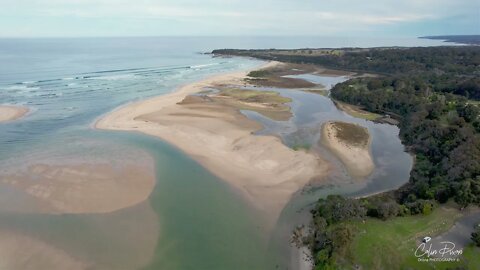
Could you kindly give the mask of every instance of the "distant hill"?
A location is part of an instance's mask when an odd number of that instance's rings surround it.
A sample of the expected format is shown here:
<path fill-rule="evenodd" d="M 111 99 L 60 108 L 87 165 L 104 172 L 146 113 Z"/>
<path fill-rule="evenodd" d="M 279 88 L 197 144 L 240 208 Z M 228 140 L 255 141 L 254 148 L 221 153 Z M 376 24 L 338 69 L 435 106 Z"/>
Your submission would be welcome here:
<path fill-rule="evenodd" d="M 421 37 L 419 38 L 427 39 L 444 40 L 447 42 L 452 42 L 460 44 L 476 45 L 480 45 L 480 35 L 447 35 L 443 36 L 429 36 Z"/>

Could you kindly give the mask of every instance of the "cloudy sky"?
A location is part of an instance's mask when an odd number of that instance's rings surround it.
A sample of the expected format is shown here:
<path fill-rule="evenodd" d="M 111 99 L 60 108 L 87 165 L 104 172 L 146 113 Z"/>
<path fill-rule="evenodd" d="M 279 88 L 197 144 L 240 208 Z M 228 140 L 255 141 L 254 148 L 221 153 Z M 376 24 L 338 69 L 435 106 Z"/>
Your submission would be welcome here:
<path fill-rule="evenodd" d="M 480 0 L 132 0 L 0 0 L 0 37 L 105 36 L 178 36 L 187 35 L 191 36 L 252 35 L 273 35 L 277 36 L 296 35 L 339 36 L 411 36 L 449 34 L 480 34 Z"/>

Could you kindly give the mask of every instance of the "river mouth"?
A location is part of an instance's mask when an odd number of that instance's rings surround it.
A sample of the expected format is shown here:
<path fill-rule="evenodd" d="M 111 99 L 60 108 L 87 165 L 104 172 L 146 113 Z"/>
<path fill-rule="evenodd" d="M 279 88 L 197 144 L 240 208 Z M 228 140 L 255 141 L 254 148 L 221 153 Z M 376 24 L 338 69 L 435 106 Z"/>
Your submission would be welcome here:
<path fill-rule="evenodd" d="M 408 178 L 402 178 L 409 166 L 408 161 L 399 169 L 398 178 L 388 178 L 388 173 L 395 174 L 394 169 L 389 167 L 395 159 L 395 153 L 404 153 L 403 146 L 398 142 L 398 128 L 350 117 L 337 109 L 330 99 L 317 94 L 293 90 L 271 88 L 292 99 L 293 118 L 288 121 L 272 121 L 252 112 L 243 112 L 249 117 L 262 123 L 266 128 L 258 132 L 259 136 L 269 134 L 281 137 L 285 144 L 291 147 L 305 143 L 337 166 L 329 180 L 322 185 L 309 187 L 295 196 L 284 211 L 273 235 L 266 231 L 259 217 L 232 188 L 208 172 L 187 156 L 160 140 L 132 132 L 114 132 L 91 130 L 88 126 L 100 112 L 104 112 L 129 99 L 129 94 L 100 109 L 82 110 L 85 105 L 76 91 L 94 82 L 97 90 L 112 82 L 112 87 L 122 85 L 121 79 L 132 83 L 132 90 L 138 87 L 137 78 L 125 74 L 121 77 L 109 77 L 100 79 L 82 78 L 77 86 L 62 82 L 39 82 L 40 88 L 52 89 L 73 87 L 72 93 L 64 92 L 63 104 L 49 100 L 52 96 L 36 101 L 40 112 L 20 123 L 7 125 L 2 130 L 4 145 L 1 150 L 9 156 L 3 156 L 2 161 L 7 161 L 33 149 L 32 153 L 47 151 L 49 156 L 65 157 L 65 153 L 48 150 L 65 147 L 79 158 L 85 153 L 99 157 L 120 156 L 133 158 L 130 149 L 139 149 L 146 152 L 155 160 L 156 184 L 149 198 L 140 204 L 106 214 L 65 214 L 59 215 L 0 212 L 0 229 L 25 235 L 64 251 L 93 268 L 166 269 L 273 269 L 277 266 L 288 265 L 290 260 L 286 256 L 292 224 L 291 218 L 306 214 L 298 209 L 303 209 L 323 194 L 375 192 L 391 188 Z M 320 125 L 326 120 L 338 120 L 357 123 L 368 128 L 373 137 L 372 151 L 378 168 L 364 183 L 352 182 L 337 159 L 318 144 Z M 26 86 L 27 93 L 36 95 L 35 82 Z M 18 153 L 11 157 L 13 149 L 19 146 Z M 27 129 L 38 134 L 23 134 Z M 56 115 L 55 111 L 71 112 Z M 25 144 L 31 137 L 36 139 Z M 103 94 L 102 101 L 109 98 Z"/>

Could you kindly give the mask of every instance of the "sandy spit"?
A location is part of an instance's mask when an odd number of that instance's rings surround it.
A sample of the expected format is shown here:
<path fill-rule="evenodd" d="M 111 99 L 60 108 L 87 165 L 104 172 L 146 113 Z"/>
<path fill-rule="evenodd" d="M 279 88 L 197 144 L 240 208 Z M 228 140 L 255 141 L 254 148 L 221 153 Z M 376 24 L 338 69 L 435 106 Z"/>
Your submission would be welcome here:
<path fill-rule="evenodd" d="M 125 105 L 104 116 L 95 123 L 95 127 L 99 129 L 137 131 L 158 137 L 177 147 L 197 161 L 203 166 L 241 192 L 254 207 L 259 210 L 271 225 L 275 222 L 283 208 L 294 193 L 306 185 L 312 179 L 324 176 L 327 172 L 329 166 L 316 155 L 300 151 L 294 151 L 283 144 L 278 138 L 271 136 L 256 136 L 251 134 L 262 127 L 258 123 L 247 118 L 237 110 L 227 105 L 191 104 L 182 101 L 189 95 L 217 85 L 245 85 L 244 79 L 249 71 L 241 71 L 211 77 L 204 80 L 181 87 L 178 91 L 146 100 Z M 272 67 L 280 64 L 277 62 L 270 62 L 262 68 Z"/>

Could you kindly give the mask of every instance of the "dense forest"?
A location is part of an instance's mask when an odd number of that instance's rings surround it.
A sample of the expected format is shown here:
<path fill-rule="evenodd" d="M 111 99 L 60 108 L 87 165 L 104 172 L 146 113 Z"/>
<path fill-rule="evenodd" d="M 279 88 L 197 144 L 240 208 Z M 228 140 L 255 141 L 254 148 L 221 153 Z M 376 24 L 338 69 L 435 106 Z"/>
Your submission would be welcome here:
<path fill-rule="evenodd" d="M 391 65 L 388 69 L 389 50 L 384 50 L 380 66 L 384 65 L 388 75 L 373 77 L 356 78 L 337 85 L 331 91 L 332 98 L 360 106 L 369 111 L 386 114 L 398 118 L 402 142 L 415 157 L 415 161 L 408 184 L 398 190 L 358 200 L 333 196 L 319 200 L 313 212 L 313 233 L 305 240 L 315 254 L 315 262 L 318 269 L 328 269 L 338 264 L 340 258 L 348 257 L 348 247 L 354 236 L 354 231 L 349 227 L 344 225 L 346 221 L 362 218 L 368 216 L 383 219 L 387 219 L 398 216 L 422 214 L 429 215 L 438 203 L 445 203 L 451 198 L 463 207 L 469 204 L 480 204 L 480 110 L 479 106 L 480 90 L 479 49 L 449 48 L 430 48 L 431 53 L 424 53 L 425 49 L 414 49 L 415 56 L 409 54 L 410 50 L 399 50 L 392 54 Z M 478 242 L 478 232 L 472 234 L 473 241 Z M 415 52 L 421 52 L 421 57 Z M 379 68 L 376 63 L 373 68 Z M 463 57 L 469 55 L 468 60 Z"/>
<path fill-rule="evenodd" d="M 429 214 L 438 203 L 444 203 L 452 199 L 462 206 L 480 203 L 480 47 L 430 47 L 420 48 L 333 49 L 272 50 L 225 50 L 217 53 L 234 55 L 251 56 L 263 59 L 300 63 L 316 64 L 331 68 L 355 71 L 362 73 L 373 73 L 379 76 L 358 77 L 336 85 L 330 93 L 333 98 L 341 101 L 360 106 L 369 111 L 389 115 L 399 120 L 400 134 L 403 143 L 414 156 L 415 160 L 410 176 L 409 182 L 398 190 L 362 199 L 353 199 L 334 196 L 319 200 L 313 212 L 313 233 L 303 241 L 313 250 L 315 263 L 318 269 L 335 269 L 335 263 L 340 258 L 348 258 L 348 246 L 355 233 L 341 222 L 363 218 L 367 216 L 386 220 L 395 216 L 422 214 Z M 473 237 L 478 238 L 478 233 Z"/>
<path fill-rule="evenodd" d="M 429 69 L 425 71 L 418 70 L 414 75 L 406 75 L 401 73 L 373 78 L 358 78 L 336 85 L 332 90 L 332 97 L 345 102 L 362 106 L 369 111 L 387 113 L 400 116 L 400 136 L 403 142 L 415 156 L 415 164 L 411 172 L 410 183 L 399 191 L 400 203 L 412 196 L 424 199 L 435 199 L 440 202 L 444 202 L 453 197 L 459 204 L 480 203 L 480 126 L 479 109 L 477 101 L 480 97 L 480 71 L 478 67 L 479 63 L 465 62 L 463 67 L 457 60 L 462 51 L 458 49 L 458 53 L 448 53 L 455 64 L 443 64 L 439 66 L 434 65 L 435 73 Z M 435 62 L 436 57 L 431 57 L 429 62 Z M 443 80 L 438 80 L 440 73 Z M 443 59 L 446 55 L 438 56 Z"/>
<path fill-rule="evenodd" d="M 480 73 L 479 69 L 480 61 L 480 47 L 474 46 L 467 47 L 450 47 L 386 48 L 364 49 L 355 48 L 337 49 L 310 49 L 288 50 L 237 50 L 229 49 L 212 51 L 216 55 L 232 55 L 253 57 L 268 60 L 272 60 L 296 63 L 304 63 L 320 65 L 328 68 L 371 73 L 405 78 L 416 80 L 420 83 L 425 82 L 435 87 L 435 91 L 439 90 L 465 96 L 471 98 L 480 99 Z M 416 85 L 420 88 L 424 85 Z"/>

